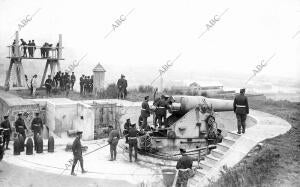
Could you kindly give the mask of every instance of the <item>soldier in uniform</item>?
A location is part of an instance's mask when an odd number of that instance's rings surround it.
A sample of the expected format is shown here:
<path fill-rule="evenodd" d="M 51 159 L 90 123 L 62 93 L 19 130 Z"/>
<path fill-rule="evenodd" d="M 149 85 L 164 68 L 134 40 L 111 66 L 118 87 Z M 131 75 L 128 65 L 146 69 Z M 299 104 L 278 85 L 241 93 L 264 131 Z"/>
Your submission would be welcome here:
<path fill-rule="evenodd" d="M 82 95 L 84 91 L 84 76 L 83 74 L 80 78 L 80 94 Z"/>
<path fill-rule="evenodd" d="M 89 80 L 88 82 L 88 76 L 85 76 L 84 81 L 84 94 L 85 96 L 88 92 L 88 84 Z"/>
<path fill-rule="evenodd" d="M 127 119 L 125 124 L 124 125 L 123 135 L 125 136 L 126 142 L 127 144 L 128 142 L 128 133 L 131 123 L 130 119 Z"/>
<path fill-rule="evenodd" d="M 18 116 L 18 118 L 15 122 L 15 126 L 16 132 L 21 134 L 23 136 L 24 140 L 26 139 L 25 130 L 27 130 L 27 128 L 23 119 L 22 118 L 22 113 L 19 113 Z"/>
<path fill-rule="evenodd" d="M 146 96 L 144 99 L 143 104 L 142 102 L 141 116 L 143 120 L 142 127 L 144 130 L 147 126 L 147 119 L 150 115 L 150 108 L 148 102 L 149 100 L 149 96 Z"/>
<path fill-rule="evenodd" d="M 67 74 L 65 79 L 65 83 L 66 97 L 68 97 L 71 85 L 71 83 L 70 76 Z"/>
<path fill-rule="evenodd" d="M 126 80 L 124 75 L 122 73 L 120 80 L 119 78 L 117 82 L 118 92 L 118 99 L 125 99 L 127 94 L 127 85 L 128 87 L 127 82 L 127 80 Z"/>
<path fill-rule="evenodd" d="M 34 57 L 34 54 L 36 49 L 36 45 L 33 39 L 32 42 L 32 51 L 33 49 L 32 53 L 32 57 Z"/>
<path fill-rule="evenodd" d="M 178 161 L 176 166 L 177 167 L 175 168 L 179 170 L 178 174 L 177 183 L 176 181 L 176 186 L 181 187 L 181 186 L 186 187 L 188 182 L 188 178 L 192 177 L 194 174 L 193 169 L 192 171 L 193 160 L 191 156 L 186 155 L 186 150 L 182 148 L 180 148 L 180 152 L 182 156 Z"/>
<path fill-rule="evenodd" d="M 160 127 L 163 125 L 165 125 L 166 119 L 166 114 L 167 110 L 169 107 L 168 103 L 167 102 L 167 97 L 164 95 L 163 94 L 157 104 L 156 115 L 157 117 L 156 118 L 158 119 L 158 123 Z"/>
<path fill-rule="evenodd" d="M 59 70 L 54 77 L 55 83 L 55 87 L 58 88 L 59 86 L 60 80 L 61 76 L 60 78 L 61 74 L 60 76 L 61 72 Z"/>
<path fill-rule="evenodd" d="M 241 134 L 241 127 L 242 129 L 242 133 L 245 133 L 246 123 L 247 114 L 249 114 L 249 109 L 247 96 L 246 98 L 245 93 L 245 88 L 241 89 L 240 90 L 240 94 L 235 97 L 233 104 L 233 108 L 234 112 L 236 115 L 237 120 L 238 134 Z"/>
<path fill-rule="evenodd" d="M 73 92 L 73 88 L 76 80 L 76 76 L 75 76 L 74 72 L 72 72 L 71 79 L 71 89 Z"/>
<path fill-rule="evenodd" d="M 120 138 L 120 134 L 118 130 L 117 129 L 113 129 L 113 126 L 110 125 L 109 127 L 111 131 L 110 131 L 109 135 L 108 142 L 110 145 L 110 153 L 111 157 L 110 161 L 116 160 L 117 151 L 116 150 L 118 142 Z"/>
<path fill-rule="evenodd" d="M 37 141 L 38 135 L 42 135 L 43 129 L 43 125 L 42 120 L 39 116 L 39 114 L 37 111 L 36 116 L 32 121 L 31 126 L 31 130 L 33 131 L 34 135 L 34 149 L 37 150 Z"/>
<path fill-rule="evenodd" d="M 137 130 L 135 126 L 137 124 L 131 124 L 128 134 L 129 151 L 129 158 L 131 163 L 132 161 L 132 152 L 134 148 L 135 156 L 135 163 L 137 160 L 137 136 L 139 135 L 139 131 Z"/>
<path fill-rule="evenodd" d="M 51 93 L 52 86 L 52 82 L 51 75 L 48 75 L 48 80 L 47 78 L 45 82 L 46 92 L 47 96 L 49 97 Z"/>
<path fill-rule="evenodd" d="M 72 168 L 71 173 L 71 175 L 76 176 L 76 174 L 74 172 L 75 167 L 78 161 L 80 162 L 80 166 L 81 166 L 82 173 L 86 173 L 87 171 L 84 170 L 83 165 L 82 148 L 80 138 L 81 140 L 82 135 L 82 131 L 78 131 L 77 134 L 77 136 L 73 143 L 72 147 L 73 155 L 74 156 Z"/>
<path fill-rule="evenodd" d="M 63 72 L 62 71 L 60 78 L 60 88 L 62 92 L 64 89 L 64 82 L 65 76 Z"/>
<path fill-rule="evenodd" d="M 21 57 L 27 57 L 27 44 L 23 39 L 19 39 L 21 40 L 21 46 L 23 46 L 23 56 Z"/>
<path fill-rule="evenodd" d="M 4 121 L 1 123 L 0 127 L 3 128 L 3 149 L 5 146 L 6 143 L 6 149 L 10 149 L 8 147 L 10 139 L 11 132 L 12 132 L 10 123 L 8 117 L 8 115 L 5 115 L 4 117 Z"/>

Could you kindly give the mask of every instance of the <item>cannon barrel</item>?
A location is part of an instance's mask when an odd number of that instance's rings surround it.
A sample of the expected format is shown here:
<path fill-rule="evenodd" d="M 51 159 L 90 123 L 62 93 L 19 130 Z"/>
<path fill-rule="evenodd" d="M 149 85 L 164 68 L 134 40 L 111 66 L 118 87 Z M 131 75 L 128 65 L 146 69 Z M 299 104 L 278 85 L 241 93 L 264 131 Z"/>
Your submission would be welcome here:
<path fill-rule="evenodd" d="M 233 100 L 229 100 L 217 99 L 208 98 L 201 96 L 188 96 L 182 95 L 184 96 L 173 96 L 173 99 L 176 101 L 172 103 L 171 109 L 173 113 L 179 113 L 183 114 L 186 113 L 192 109 L 193 109 L 199 106 L 200 105 L 207 104 L 210 106 L 212 106 L 215 112 L 229 111 L 233 111 Z"/>

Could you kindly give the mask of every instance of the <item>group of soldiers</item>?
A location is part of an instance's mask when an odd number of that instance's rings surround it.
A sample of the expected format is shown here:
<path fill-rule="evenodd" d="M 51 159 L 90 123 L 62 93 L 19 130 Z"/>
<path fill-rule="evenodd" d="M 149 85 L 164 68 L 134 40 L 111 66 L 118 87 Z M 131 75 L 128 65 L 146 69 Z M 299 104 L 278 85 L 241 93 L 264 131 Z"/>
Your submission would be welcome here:
<path fill-rule="evenodd" d="M 147 118 L 150 117 L 151 112 L 153 115 L 154 128 L 159 128 L 165 126 L 167 126 L 167 110 L 170 109 L 170 105 L 172 104 L 173 100 L 173 98 L 167 95 L 161 95 L 161 97 L 157 98 L 155 98 L 155 97 L 157 90 L 156 88 L 154 95 L 154 99 L 153 106 L 155 108 L 150 108 L 149 103 L 149 96 L 146 96 L 143 101 L 141 107 L 141 113 L 139 119 L 139 124 L 142 129 L 149 129 Z"/>
<path fill-rule="evenodd" d="M 82 95 L 86 95 L 93 92 L 93 74 L 92 76 L 88 76 L 82 75 L 80 78 L 80 94 Z"/>
<path fill-rule="evenodd" d="M 9 149 L 9 142 L 11 137 L 12 131 L 13 133 L 12 128 L 9 119 L 9 115 L 4 115 L 4 120 L 0 125 L 0 132 L 3 136 L 3 143 L 2 148 Z M 31 124 L 30 129 L 33 133 L 34 137 L 33 136 L 34 142 L 34 149 L 37 150 L 37 138 L 38 136 L 42 136 L 43 128 L 43 124 L 42 120 L 39 116 L 39 112 L 36 112 L 35 117 L 32 121 Z M 23 113 L 18 113 L 18 117 L 14 124 L 15 130 L 15 134 L 18 136 L 22 136 L 24 139 L 25 141 L 26 137 L 26 131 L 28 131 L 27 127 L 23 118 Z"/>
<path fill-rule="evenodd" d="M 51 90 L 55 88 L 55 89 L 59 89 L 64 92 L 66 92 L 66 94 L 67 98 L 71 89 L 73 92 L 74 85 L 76 81 L 76 77 L 73 71 L 71 75 L 70 76 L 68 72 L 62 73 L 64 72 L 58 71 L 55 76 L 51 80 L 51 75 L 48 75 L 48 77 L 45 82 L 46 92 L 49 97 L 51 94 Z"/>
<path fill-rule="evenodd" d="M 22 51 L 22 57 L 28 58 L 26 57 L 33 58 L 35 53 L 36 49 L 37 48 L 34 40 L 29 40 L 29 42 L 27 43 L 22 39 L 20 39 L 20 44 Z M 46 41 L 40 49 L 41 54 L 41 58 L 49 58 L 49 53 L 51 50 L 53 54 L 52 54 L 53 56 L 54 52 L 58 52 L 59 44 L 58 42 L 56 46 L 57 47 L 51 47 L 54 45 L 47 43 Z M 15 56 L 16 46 L 16 40 L 14 40 L 12 44 L 12 55 Z"/>

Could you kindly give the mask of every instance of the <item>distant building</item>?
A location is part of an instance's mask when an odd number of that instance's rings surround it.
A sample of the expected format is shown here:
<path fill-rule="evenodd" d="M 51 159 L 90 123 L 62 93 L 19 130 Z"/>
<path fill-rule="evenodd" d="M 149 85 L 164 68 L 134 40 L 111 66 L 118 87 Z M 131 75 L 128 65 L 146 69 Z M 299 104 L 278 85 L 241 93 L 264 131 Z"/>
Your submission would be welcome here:
<path fill-rule="evenodd" d="M 93 92 L 94 94 L 98 94 L 100 92 L 104 90 L 105 73 L 106 72 L 102 65 L 99 62 L 96 67 L 93 70 Z"/>
<path fill-rule="evenodd" d="M 192 82 L 194 83 L 189 84 L 189 86 L 172 86 L 171 89 L 174 90 L 179 90 L 183 92 L 184 93 L 193 93 L 198 95 L 202 95 L 204 93 L 208 95 L 216 95 L 220 93 L 224 92 L 223 87 L 224 86 L 219 83 L 210 83 L 204 82 L 200 84 L 196 82 Z"/>

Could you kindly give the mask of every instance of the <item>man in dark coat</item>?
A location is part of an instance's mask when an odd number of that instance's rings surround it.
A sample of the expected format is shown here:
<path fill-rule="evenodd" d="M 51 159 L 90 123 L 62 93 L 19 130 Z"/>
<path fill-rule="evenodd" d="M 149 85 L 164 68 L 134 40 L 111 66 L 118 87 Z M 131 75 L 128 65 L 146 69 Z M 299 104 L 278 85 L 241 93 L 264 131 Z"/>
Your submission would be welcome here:
<path fill-rule="evenodd" d="M 21 57 L 27 57 L 27 44 L 23 39 L 19 39 L 21 40 L 21 45 L 23 48 L 23 56 Z"/>
<path fill-rule="evenodd" d="M 84 76 L 83 74 L 80 78 L 80 94 L 82 95 L 84 91 Z"/>
<path fill-rule="evenodd" d="M 193 162 L 193 158 L 187 155 L 186 154 L 186 150 L 181 148 L 180 151 L 180 152 L 182 156 L 178 161 L 176 166 L 177 167 L 175 168 L 179 170 L 178 174 L 177 183 L 176 181 L 176 186 L 181 187 L 181 186 L 186 187 L 188 182 L 188 178 L 189 178 L 194 175 L 192 168 Z"/>
<path fill-rule="evenodd" d="M 52 82 L 51 75 L 48 75 L 48 80 L 47 78 L 45 82 L 46 92 L 47 96 L 49 97 L 51 93 L 52 86 Z"/>
<path fill-rule="evenodd" d="M 241 127 L 242 129 L 242 133 L 245 133 L 246 123 L 247 114 L 249 114 L 249 109 L 247 96 L 246 98 L 245 94 L 245 90 L 244 88 L 240 90 L 240 94 L 235 97 L 233 104 L 233 108 L 234 112 L 236 115 L 237 120 L 238 134 L 241 134 Z"/>
<path fill-rule="evenodd" d="M 3 149 L 6 143 L 6 149 L 10 149 L 8 147 L 10 139 L 11 132 L 12 132 L 10 123 L 8 117 L 8 115 L 6 115 L 4 116 L 4 120 L 0 125 L 0 127 L 3 128 Z"/>
<path fill-rule="evenodd" d="M 89 90 L 89 85 L 88 87 L 89 83 L 88 76 L 85 76 L 84 81 L 84 95 L 86 95 L 87 94 Z"/>
<path fill-rule="evenodd" d="M 29 58 L 30 57 L 32 57 L 33 51 L 31 40 L 29 40 L 28 47 Z"/>
<path fill-rule="evenodd" d="M 128 87 L 127 83 L 127 79 L 126 81 L 124 74 L 123 76 L 122 74 L 120 80 L 119 78 L 117 82 L 118 92 L 118 99 L 125 99 L 127 94 L 127 85 Z"/>
<path fill-rule="evenodd" d="M 167 102 L 167 97 L 164 95 L 162 95 L 160 99 L 157 103 L 157 107 L 155 111 L 155 115 L 157 116 L 156 118 L 158 119 L 158 123 L 161 128 L 162 125 L 166 125 L 166 118 L 167 112 L 166 114 L 168 107 L 169 109 L 169 106 Z"/>
<path fill-rule="evenodd" d="M 131 124 L 128 134 L 129 151 L 129 158 L 131 163 L 132 161 L 132 152 L 134 148 L 135 156 L 135 163 L 137 160 L 137 138 L 139 134 L 139 132 L 136 128 L 135 125 L 137 124 Z"/>
<path fill-rule="evenodd" d="M 33 58 L 34 56 L 34 54 L 36 49 L 36 45 L 34 41 L 35 40 L 32 40 L 31 45 L 33 50 L 32 55 Z"/>
<path fill-rule="evenodd" d="M 150 115 L 150 108 L 148 103 L 149 99 L 149 96 L 146 96 L 144 99 L 144 100 L 142 104 L 141 112 L 141 116 L 143 120 L 142 127 L 143 129 L 147 127 L 147 119 Z"/>
<path fill-rule="evenodd" d="M 16 132 L 21 134 L 22 135 L 24 139 L 26 139 L 25 130 L 27 130 L 27 128 L 23 119 L 22 118 L 22 113 L 19 113 L 18 116 L 18 118 L 15 122 L 15 126 Z"/>
<path fill-rule="evenodd" d="M 131 123 L 130 119 L 127 119 L 125 124 L 124 125 L 123 135 L 125 136 L 126 143 L 128 143 L 128 133 Z"/>
<path fill-rule="evenodd" d="M 70 76 L 67 74 L 65 79 L 65 83 L 66 97 L 68 97 L 71 85 L 71 83 Z"/>
<path fill-rule="evenodd" d="M 117 129 L 113 129 L 113 126 L 109 125 L 111 126 L 109 126 L 110 130 L 108 141 L 108 142 L 110 145 L 110 153 L 111 157 L 110 161 L 116 160 L 117 151 L 116 150 L 118 143 L 118 142 L 120 138 L 120 134 L 118 130 Z"/>
<path fill-rule="evenodd" d="M 76 80 L 76 76 L 75 76 L 74 72 L 72 72 L 71 79 L 71 89 L 73 92 L 73 88 Z"/>
<path fill-rule="evenodd" d="M 34 147 L 36 151 L 37 149 L 37 139 L 39 134 L 42 138 L 43 127 L 43 123 L 42 120 L 39 116 L 39 114 L 37 111 L 36 116 L 32 121 L 31 126 L 31 130 L 33 131 L 34 135 Z"/>
<path fill-rule="evenodd" d="M 60 83 L 61 77 L 61 71 L 58 71 L 54 77 L 55 83 L 55 87 L 58 88 Z"/>
<path fill-rule="evenodd" d="M 12 56 L 15 56 L 15 52 L 16 44 L 16 40 L 14 40 L 11 47 L 13 48 L 11 48 L 12 50 Z"/>
<path fill-rule="evenodd" d="M 65 76 L 63 72 L 62 71 L 60 78 L 60 87 L 61 91 L 63 91 L 65 86 L 64 84 L 65 78 Z"/>
<path fill-rule="evenodd" d="M 78 161 L 80 162 L 80 166 L 81 166 L 82 173 L 86 173 L 86 172 L 83 167 L 83 163 L 82 150 L 81 142 L 80 140 L 82 136 L 82 131 L 78 131 L 77 134 L 77 136 L 73 143 L 72 148 L 73 156 L 74 156 L 72 168 L 71 173 L 71 175 L 76 176 L 76 174 L 74 172 L 75 167 Z"/>

